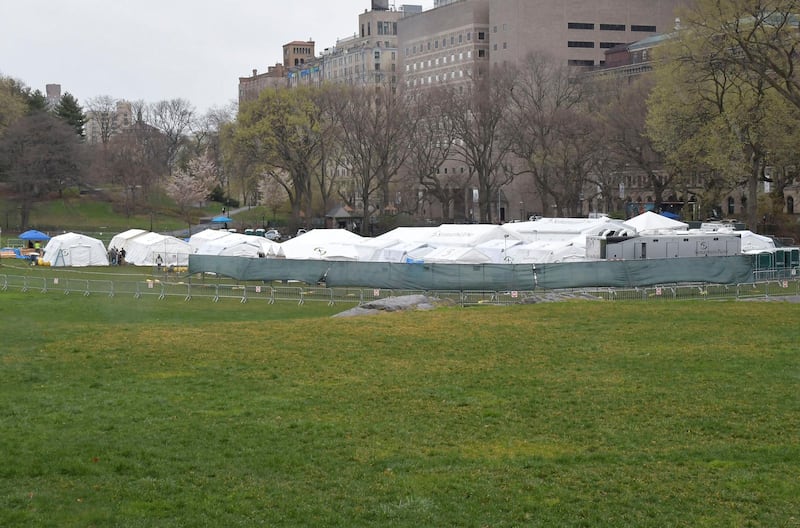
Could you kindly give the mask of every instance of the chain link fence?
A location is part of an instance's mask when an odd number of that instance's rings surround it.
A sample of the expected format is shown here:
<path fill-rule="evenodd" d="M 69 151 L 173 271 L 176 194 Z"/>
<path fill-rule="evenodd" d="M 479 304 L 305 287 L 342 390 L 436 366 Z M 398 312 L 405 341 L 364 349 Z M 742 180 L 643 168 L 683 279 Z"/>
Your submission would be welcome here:
<path fill-rule="evenodd" d="M 177 297 L 186 301 L 197 300 L 219 301 L 223 299 L 233 299 L 242 303 L 251 302 L 290 302 L 300 304 L 322 302 L 332 305 L 358 305 L 391 297 L 420 294 L 451 301 L 462 306 L 487 304 L 496 305 L 507 305 L 579 298 L 613 301 L 637 301 L 660 302 L 675 300 L 767 299 L 800 296 L 800 279 L 767 280 L 750 283 L 727 285 L 698 283 L 684 284 L 666 284 L 643 288 L 591 288 L 520 291 L 469 291 L 441 290 L 431 291 L 399 290 L 380 288 L 332 288 L 294 283 L 266 283 L 195 280 L 170 277 L 137 280 L 46 277 L 8 274 L 0 274 L 0 291 L 13 291 L 52 294 L 144 298 L 158 298 Z"/>

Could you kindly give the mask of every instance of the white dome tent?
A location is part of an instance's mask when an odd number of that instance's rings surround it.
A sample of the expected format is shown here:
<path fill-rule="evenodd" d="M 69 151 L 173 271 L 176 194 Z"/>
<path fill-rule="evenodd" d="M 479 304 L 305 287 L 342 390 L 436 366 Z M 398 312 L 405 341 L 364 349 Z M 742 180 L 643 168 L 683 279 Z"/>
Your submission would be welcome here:
<path fill-rule="evenodd" d="M 108 244 L 108 249 L 115 248 L 119 250 L 125 249 L 127 253 L 127 246 L 130 240 L 149 232 L 142 229 L 129 229 L 114 236 Z"/>
<path fill-rule="evenodd" d="M 43 262 L 51 266 L 82 267 L 87 266 L 108 266 L 109 264 L 106 248 L 100 240 L 84 235 L 70 232 L 60 235 L 51 238 L 44 249 Z"/>
<path fill-rule="evenodd" d="M 167 266 L 188 266 L 188 257 L 192 250 L 190 244 L 175 237 L 151 232 L 134 237 L 128 241 L 126 249 L 125 262 L 137 266 L 154 266 L 160 264 Z M 157 262 L 160 255 L 161 263 Z"/>

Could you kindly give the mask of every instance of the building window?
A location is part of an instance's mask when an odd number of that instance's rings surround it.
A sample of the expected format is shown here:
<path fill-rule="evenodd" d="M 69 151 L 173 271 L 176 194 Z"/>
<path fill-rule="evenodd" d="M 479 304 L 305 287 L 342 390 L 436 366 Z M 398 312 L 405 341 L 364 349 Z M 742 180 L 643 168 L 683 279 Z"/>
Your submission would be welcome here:
<path fill-rule="evenodd" d="M 461 44 L 463 41 L 463 34 L 459 34 L 458 39 L 459 44 Z"/>
<path fill-rule="evenodd" d="M 572 66 L 585 67 L 594 66 L 594 64 L 593 60 L 568 60 L 568 65 Z"/>
<path fill-rule="evenodd" d="M 573 48 L 592 48 L 596 47 L 594 42 L 586 41 L 568 41 L 568 47 Z"/>
<path fill-rule="evenodd" d="M 595 26 L 594 23 L 568 22 L 568 29 L 593 30 Z M 602 29 L 602 24 L 601 27 Z"/>
<path fill-rule="evenodd" d="M 613 48 L 620 45 L 622 45 L 625 43 L 609 42 L 600 42 L 599 47 L 604 49 L 608 49 Z"/>
<path fill-rule="evenodd" d="M 467 41 L 470 41 L 471 39 L 471 32 L 468 32 L 467 35 Z"/>
<path fill-rule="evenodd" d="M 497 48 L 497 43 L 496 43 L 494 44 L 493 45 L 493 51 L 497 51 L 498 47 Z"/>
<path fill-rule="evenodd" d="M 624 24 L 600 24 L 600 30 L 605 31 L 625 31 L 626 27 Z"/>
<path fill-rule="evenodd" d="M 729 197 L 727 201 L 727 212 L 730 216 L 731 215 L 735 214 L 735 201 L 733 197 Z"/>
<path fill-rule="evenodd" d="M 478 52 L 478 57 L 480 58 L 484 58 L 486 55 L 486 50 L 482 49 L 479 49 Z"/>
<path fill-rule="evenodd" d="M 434 48 L 437 49 L 439 48 L 439 42 L 437 39 L 434 43 Z"/>
<path fill-rule="evenodd" d="M 656 26 L 650 25 L 631 25 L 631 31 L 634 32 L 656 32 Z"/>
<path fill-rule="evenodd" d="M 507 42 L 503 42 L 503 49 L 507 49 Z"/>
<path fill-rule="evenodd" d="M 478 32 L 477 37 L 478 40 L 485 40 L 485 33 L 483 32 Z"/>
<path fill-rule="evenodd" d="M 379 60 L 380 58 L 380 51 L 377 51 L 377 49 L 374 53 L 374 59 Z"/>

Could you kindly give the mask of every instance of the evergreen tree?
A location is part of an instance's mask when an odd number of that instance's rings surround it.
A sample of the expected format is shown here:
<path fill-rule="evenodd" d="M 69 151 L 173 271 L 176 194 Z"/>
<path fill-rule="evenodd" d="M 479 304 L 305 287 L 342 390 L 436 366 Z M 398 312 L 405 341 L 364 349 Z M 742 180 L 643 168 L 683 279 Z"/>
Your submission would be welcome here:
<path fill-rule="evenodd" d="M 25 94 L 29 108 L 29 112 L 33 113 L 39 111 L 48 111 L 48 104 L 47 99 L 40 90 L 31 91 L 28 89 Z"/>
<path fill-rule="evenodd" d="M 78 136 L 84 138 L 84 128 L 86 121 L 86 116 L 83 111 L 76 98 L 66 91 L 59 101 L 54 110 L 55 115 L 73 128 Z"/>

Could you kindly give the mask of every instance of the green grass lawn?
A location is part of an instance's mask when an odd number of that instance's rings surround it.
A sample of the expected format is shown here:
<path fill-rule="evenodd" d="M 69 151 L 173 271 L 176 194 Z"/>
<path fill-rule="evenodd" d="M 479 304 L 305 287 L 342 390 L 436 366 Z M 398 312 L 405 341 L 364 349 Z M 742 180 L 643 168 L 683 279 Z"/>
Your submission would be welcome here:
<path fill-rule="evenodd" d="M 708 302 L 639 303 L 581 301 L 506 307 L 453 308 L 355 318 L 328 318 L 345 307 L 163 301 L 0 292 L 0 380 L 0 526 L 328 526 L 501 527 L 524 526 L 799 526 L 800 416 L 798 348 L 800 305 L 782 303 Z"/>

